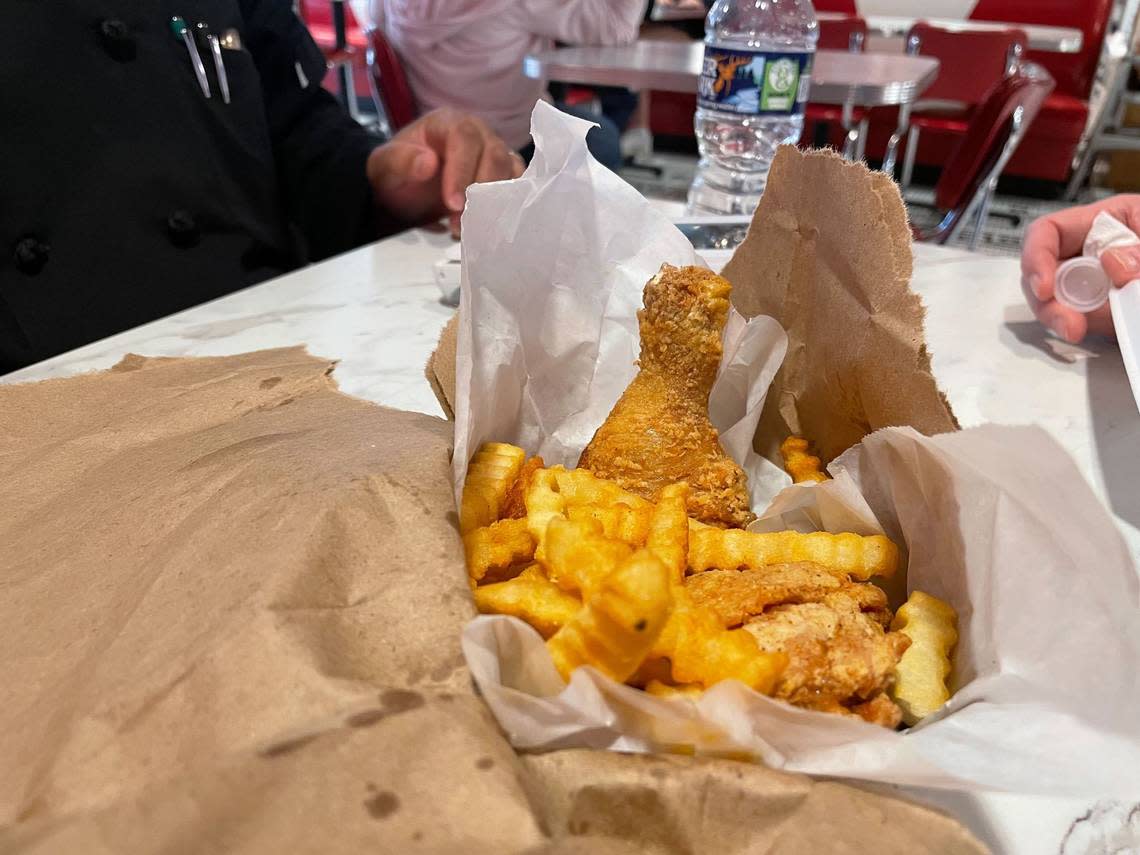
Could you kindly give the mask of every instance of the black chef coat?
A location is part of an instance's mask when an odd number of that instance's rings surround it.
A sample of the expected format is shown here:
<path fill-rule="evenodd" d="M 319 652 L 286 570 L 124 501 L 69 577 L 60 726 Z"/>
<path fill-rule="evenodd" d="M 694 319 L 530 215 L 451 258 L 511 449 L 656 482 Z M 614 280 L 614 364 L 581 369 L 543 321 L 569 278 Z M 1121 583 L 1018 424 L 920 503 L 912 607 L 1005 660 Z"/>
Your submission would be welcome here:
<path fill-rule="evenodd" d="M 374 142 L 320 86 L 326 62 L 287 0 L 3 0 L 0 18 L 0 374 L 201 302 L 367 241 L 377 227 L 364 165 Z M 191 27 L 202 20 L 217 36 L 232 28 L 240 34 L 241 50 L 222 50 L 232 101 L 224 105 L 210 52 L 200 50 L 213 97 L 204 98 L 184 44 L 172 32 L 169 19 L 177 14 Z"/>

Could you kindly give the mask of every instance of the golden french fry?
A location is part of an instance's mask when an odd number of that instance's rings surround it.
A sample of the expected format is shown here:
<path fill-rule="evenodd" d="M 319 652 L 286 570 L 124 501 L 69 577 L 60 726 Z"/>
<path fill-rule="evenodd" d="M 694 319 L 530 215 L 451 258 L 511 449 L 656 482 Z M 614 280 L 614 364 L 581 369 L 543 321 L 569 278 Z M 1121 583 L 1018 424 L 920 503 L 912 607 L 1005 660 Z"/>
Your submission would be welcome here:
<path fill-rule="evenodd" d="M 545 638 L 549 638 L 574 617 L 582 607 L 581 601 L 560 589 L 554 584 L 540 575 L 536 577 L 529 569 L 512 580 L 477 587 L 473 593 L 477 608 L 482 613 L 504 614 L 520 618 L 530 624 Z"/>
<path fill-rule="evenodd" d="M 711 609 L 695 604 L 683 586 L 676 584 L 672 587 L 673 609 L 657 643 L 651 648 L 650 655 L 670 659 L 673 679 L 681 684 L 696 684 L 708 688 L 723 680 L 735 679 L 763 694 L 771 694 L 779 677 L 787 663 L 787 654 L 763 652 L 750 633 L 742 629 L 725 630 Z"/>
<path fill-rule="evenodd" d="M 546 534 L 546 550 L 540 561 L 550 581 L 566 591 L 581 593 L 584 598 L 590 597 L 599 587 L 603 580 L 632 555 L 632 548 L 620 541 L 608 539 L 604 536 L 601 524 L 593 520 L 569 520 L 556 516 L 549 521 Z"/>
<path fill-rule="evenodd" d="M 526 519 L 505 519 L 484 527 L 475 529 L 463 535 L 463 539 L 469 577 L 476 581 L 482 580 L 490 571 L 501 570 L 532 558 L 534 554 L 535 541 L 528 528 Z"/>
<path fill-rule="evenodd" d="M 592 519 L 600 523 L 606 537 L 619 540 L 635 548 L 644 546 L 648 536 L 650 520 L 653 512 L 653 507 L 647 504 L 639 508 L 632 508 L 627 505 L 619 503 L 614 505 L 588 504 L 567 506 L 567 516 L 572 520 Z"/>
<path fill-rule="evenodd" d="M 946 681 L 951 671 L 951 652 L 958 639 L 956 628 L 957 616 L 955 611 L 948 603 L 919 591 L 914 591 L 897 613 L 890 628 L 910 638 L 911 643 L 898 664 L 892 696 L 903 712 L 903 720 L 910 726 L 934 712 L 949 700 L 950 694 Z"/>
<path fill-rule="evenodd" d="M 630 685 L 643 688 L 654 681 L 666 684 L 674 684 L 671 666 L 669 660 L 658 657 L 648 657 L 641 663 L 636 672 L 626 681 Z"/>
<path fill-rule="evenodd" d="M 823 470 L 820 458 L 811 454 L 808 441 L 802 437 L 790 436 L 780 445 L 780 451 L 784 461 L 784 467 L 795 483 L 812 482 L 820 482 L 828 480 L 828 476 Z"/>
<path fill-rule="evenodd" d="M 802 533 L 791 531 L 760 533 L 734 529 L 721 529 L 690 521 L 688 565 L 691 571 L 698 572 L 710 569 L 752 569 L 771 564 L 810 561 L 847 573 L 854 579 L 864 581 L 874 576 L 889 577 L 896 572 L 900 560 L 898 547 L 888 538 L 882 535 L 862 536 L 851 533 L 834 534 L 825 532 Z"/>
<path fill-rule="evenodd" d="M 504 443 L 484 443 L 469 463 L 460 506 L 460 533 L 464 534 L 477 528 L 489 525 L 498 519 L 500 509 L 509 488 L 516 478 L 526 457 L 523 449 Z"/>
<path fill-rule="evenodd" d="M 567 507 L 582 505 L 605 505 L 622 504 L 634 509 L 651 507 L 651 503 L 639 496 L 622 488 L 617 483 L 602 479 L 583 469 L 566 470 L 561 467 L 554 467 L 559 492 L 563 497 Z"/>
<path fill-rule="evenodd" d="M 669 616 L 672 606 L 668 568 L 648 550 L 640 550 L 632 555 L 605 578 L 580 611 L 547 641 L 547 646 L 561 675 L 568 680 L 574 669 L 582 665 L 591 665 L 615 680 L 623 682 L 634 673 L 656 641 Z"/>
<path fill-rule="evenodd" d="M 537 563 L 531 563 L 525 567 L 520 572 L 516 578 L 543 580 L 548 580 L 548 577 L 541 565 Z"/>
<path fill-rule="evenodd" d="M 679 583 L 683 580 L 688 559 L 689 521 L 687 513 L 687 503 L 689 488 L 685 482 L 666 486 L 660 490 L 657 504 L 651 515 L 645 546 L 670 569 L 674 583 Z"/>
<path fill-rule="evenodd" d="M 673 685 L 653 680 L 645 685 L 645 691 L 651 695 L 663 697 L 685 697 L 694 699 L 701 696 L 705 691 L 703 687 L 695 684 Z"/>
<path fill-rule="evenodd" d="M 512 484 L 508 489 L 499 511 L 499 518 L 522 518 L 526 516 L 525 495 L 535 472 L 546 467 L 543 458 L 537 455 L 528 459 L 524 462 Z"/>
<path fill-rule="evenodd" d="M 528 529 L 535 542 L 535 558 L 542 563 L 545 559 L 545 541 L 548 523 L 555 518 L 564 516 L 566 502 L 561 494 L 556 478 L 563 467 L 555 467 L 551 469 L 541 469 L 534 472 L 525 493 L 526 518 Z"/>

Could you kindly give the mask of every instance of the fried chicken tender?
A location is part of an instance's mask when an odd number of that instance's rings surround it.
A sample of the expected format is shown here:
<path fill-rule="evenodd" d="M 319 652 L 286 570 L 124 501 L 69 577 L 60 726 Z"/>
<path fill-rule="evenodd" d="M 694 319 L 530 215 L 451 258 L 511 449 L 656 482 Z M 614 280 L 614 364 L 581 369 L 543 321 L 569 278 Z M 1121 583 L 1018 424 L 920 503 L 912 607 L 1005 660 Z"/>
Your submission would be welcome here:
<path fill-rule="evenodd" d="M 725 453 L 708 415 L 708 399 L 722 356 L 721 337 L 729 306 L 730 282 L 704 268 L 664 266 L 645 286 L 642 310 L 638 313 L 641 339 L 640 370 L 580 457 L 578 465 L 649 500 L 666 484 L 682 481 L 689 483 L 688 514 L 700 521 L 721 526 L 742 527 L 752 521 L 744 471 Z"/>
<path fill-rule="evenodd" d="M 893 682 L 898 663 L 910 642 L 900 633 L 884 631 L 882 626 L 863 612 L 857 599 L 842 591 L 826 595 L 818 602 L 776 606 L 743 624 L 765 651 L 782 652 L 788 656 L 788 664 L 777 682 L 773 696 L 805 708 L 830 712 L 850 712 L 870 720 L 895 726 L 901 713 L 884 693 Z"/>
<path fill-rule="evenodd" d="M 872 584 L 851 582 L 845 572 L 810 562 L 784 563 L 748 570 L 714 570 L 687 576 L 685 585 L 695 603 L 710 607 L 727 628 L 742 625 L 748 618 L 758 615 L 771 606 L 820 602 L 831 594 L 842 593 L 852 598 L 862 611 L 882 625 L 885 611 L 886 622 L 890 620 L 885 591 Z"/>
<path fill-rule="evenodd" d="M 893 700 L 885 694 L 879 694 L 870 700 L 863 703 L 852 706 L 849 711 L 844 707 L 843 712 L 853 714 L 872 724 L 876 724 L 891 729 L 896 729 L 902 722 L 903 712 Z"/>

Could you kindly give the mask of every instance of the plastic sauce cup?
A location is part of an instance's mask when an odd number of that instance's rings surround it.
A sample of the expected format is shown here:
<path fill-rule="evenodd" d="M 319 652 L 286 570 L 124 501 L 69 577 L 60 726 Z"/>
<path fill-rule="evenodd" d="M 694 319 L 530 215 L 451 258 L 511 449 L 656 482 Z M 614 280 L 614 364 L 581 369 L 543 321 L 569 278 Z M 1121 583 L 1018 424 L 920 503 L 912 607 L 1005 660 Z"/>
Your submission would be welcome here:
<path fill-rule="evenodd" d="M 1089 313 L 1103 306 L 1107 301 L 1112 285 L 1107 275 L 1096 258 L 1082 256 L 1067 260 L 1058 267 L 1055 277 L 1055 297 L 1060 304 L 1082 313 Z"/>

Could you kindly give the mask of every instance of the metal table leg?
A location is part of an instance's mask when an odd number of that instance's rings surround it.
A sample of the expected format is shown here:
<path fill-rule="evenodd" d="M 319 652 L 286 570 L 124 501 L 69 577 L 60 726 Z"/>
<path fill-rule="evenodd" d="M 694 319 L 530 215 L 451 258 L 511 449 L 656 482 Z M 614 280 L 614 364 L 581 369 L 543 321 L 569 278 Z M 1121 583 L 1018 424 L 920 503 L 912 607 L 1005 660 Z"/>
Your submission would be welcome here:
<path fill-rule="evenodd" d="M 907 133 L 912 105 L 910 102 L 900 105 L 897 125 L 889 140 L 882 165 L 882 171 L 893 176 L 895 168 L 898 147 L 902 137 Z"/>
<path fill-rule="evenodd" d="M 856 159 L 860 161 L 865 161 L 865 151 L 867 140 L 869 133 L 869 118 L 865 118 L 860 121 L 857 130 L 859 138 L 856 155 Z"/>
<path fill-rule="evenodd" d="M 903 167 L 900 185 L 903 190 L 907 189 L 911 184 L 919 139 L 920 131 L 918 127 L 913 127 L 908 130 L 907 139 L 907 143 L 905 151 Z"/>
<path fill-rule="evenodd" d="M 842 156 L 848 160 L 858 159 L 859 155 L 860 141 L 859 125 L 854 122 L 853 114 L 854 106 L 849 100 L 843 104 L 842 110 L 841 123 L 846 133 Z"/>
<path fill-rule="evenodd" d="M 350 62 L 338 62 L 339 95 L 342 102 L 348 112 L 356 119 L 358 111 L 355 96 L 353 73 Z M 345 4 L 346 0 L 330 0 L 334 30 L 335 47 L 338 52 L 344 51 L 348 48 Z"/>

